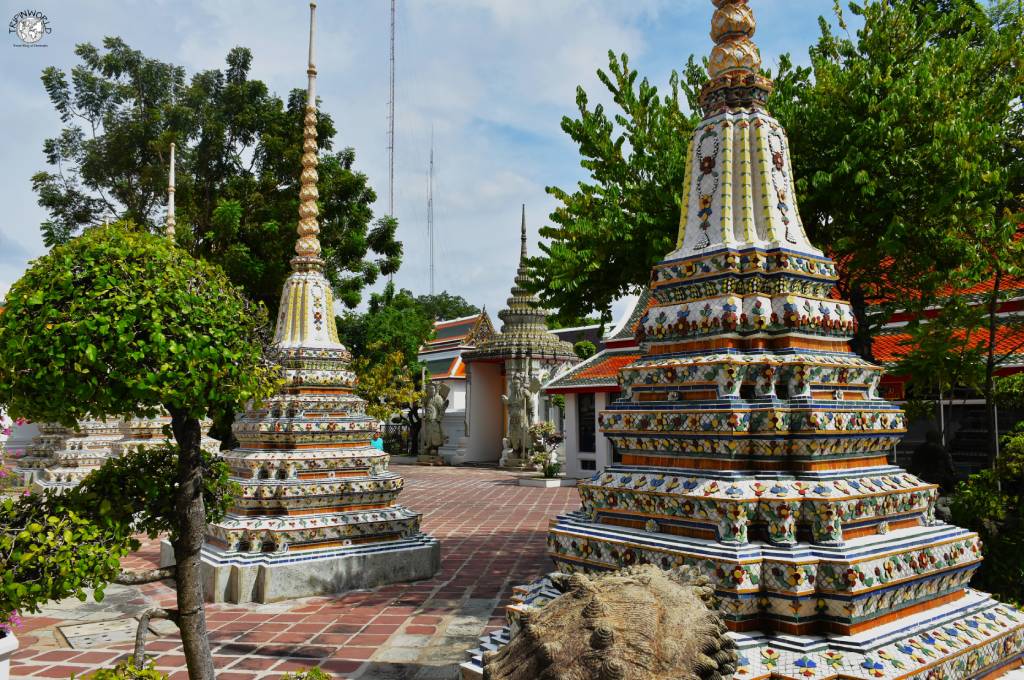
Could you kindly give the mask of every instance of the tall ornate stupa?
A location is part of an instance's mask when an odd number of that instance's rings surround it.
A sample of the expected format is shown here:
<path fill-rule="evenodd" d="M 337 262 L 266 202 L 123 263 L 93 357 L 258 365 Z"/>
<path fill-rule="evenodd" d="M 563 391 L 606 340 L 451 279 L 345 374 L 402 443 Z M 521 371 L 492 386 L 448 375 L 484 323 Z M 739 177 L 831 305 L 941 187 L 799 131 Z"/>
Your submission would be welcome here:
<path fill-rule="evenodd" d="M 563 340 L 549 331 L 547 324 L 549 312 L 543 308 L 539 300 L 527 287 L 530 281 L 527 265 L 527 233 L 524 204 L 522 211 L 520 234 L 520 256 L 518 266 L 506 308 L 497 313 L 502 325 L 500 333 L 479 344 L 476 348 L 466 353 L 466 357 L 472 360 L 490 359 L 515 360 L 537 359 L 555 362 L 577 360 L 572 344 Z"/>
<path fill-rule="evenodd" d="M 365 402 L 354 394 L 355 375 L 350 368 L 351 355 L 339 340 L 335 323 L 332 289 L 324 274 L 318 237 L 315 65 L 315 2 L 311 2 L 308 97 L 305 118 L 297 246 L 291 273 L 283 287 L 274 343 L 286 384 L 264 404 L 238 416 L 233 430 L 241 446 L 224 455 L 243 491 L 241 496 L 224 521 L 210 525 L 203 555 L 207 599 L 236 602 L 269 601 L 331 593 L 429 577 L 439 569 L 440 543 L 420 531 L 420 514 L 394 503 L 404 484 L 399 474 L 388 471 L 388 455 L 369 445 L 379 426 L 365 412 Z"/>
<path fill-rule="evenodd" d="M 602 429 L 622 455 L 622 462 L 579 484 L 582 511 L 557 518 L 549 535 L 549 550 L 561 571 L 597 570 L 642 563 L 695 566 L 712 581 L 741 656 L 736 679 L 995 678 L 1021 661 L 1024 615 L 967 586 L 982 557 L 978 535 L 935 519 L 936 488 L 888 463 L 888 455 L 904 431 L 904 413 L 876 393 L 881 370 L 848 350 L 854 324 L 848 303 L 831 297 L 836 276 L 833 262 L 809 243 L 797 210 L 786 133 L 764 108 L 772 83 L 760 75 L 754 18 L 746 0 L 715 0 L 709 80 L 702 93 L 703 119 L 692 136 L 678 245 L 653 271 L 651 290 L 655 302 L 638 327 L 643 357 L 620 371 L 623 396 L 601 415 Z M 542 588 L 523 590 L 510 615 L 543 603 Z"/>
<path fill-rule="evenodd" d="M 532 463 L 505 445 L 509 436 L 508 417 L 503 411 L 501 398 L 517 375 L 526 386 L 533 382 L 542 383 L 579 361 L 572 344 L 561 339 L 547 328 L 548 312 L 528 287 L 530 280 L 527 265 L 527 232 L 524 204 L 520 230 L 520 259 L 507 305 L 498 315 L 502 322 L 501 331 L 461 355 L 467 367 L 468 384 L 466 435 L 460 442 L 453 461 L 460 463 L 498 463 L 504 467 L 519 469 L 530 467 Z M 545 419 L 548 403 L 542 403 L 539 391 L 533 391 L 531 398 L 534 422 Z"/>

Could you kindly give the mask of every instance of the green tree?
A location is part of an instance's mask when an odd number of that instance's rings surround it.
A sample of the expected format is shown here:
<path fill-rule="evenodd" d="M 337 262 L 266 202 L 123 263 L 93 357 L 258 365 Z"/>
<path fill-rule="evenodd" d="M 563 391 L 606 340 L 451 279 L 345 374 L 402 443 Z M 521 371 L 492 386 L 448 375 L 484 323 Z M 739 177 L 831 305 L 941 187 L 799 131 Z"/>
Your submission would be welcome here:
<path fill-rule="evenodd" d="M 597 349 L 593 342 L 586 340 L 582 340 L 575 343 L 573 348 L 575 353 L 580 359 L 585 360 L 593 356 L 597 353 Z"/>
<path fill-rule="evenodd" d="M 184 68 L 148 57 L 116 38 L 106 38 L 101 49 L 85 42 L 74 50 L 81 61 L 69 74 L 52 66 L 43 71 L 42 82 L 65 127 L 43 144 L 49 170 L 35 174 L 32 181 L 40 203 L 50 215 L 41 227 L 47 246 L 63 243 L 88 226 L 105 220 L 130 219 L 152 231 L 162 232 L 170 143 L 177 143 L 177 241 L 192 254 L 221 265 L 233 282 L 275 314 L 292 251 L 294 218 L 297 208 L 305 90 L 292 90 L 286 102 L 269 91 L 263 82 L 249 78 L 253 54 L 240 46 L 229 51 L 224 69 L 202 71 L 187 78 Z M 395 240 L 396 220 L 386 217 L 374 220 L 371 206 L 376 198 L 364 175 L 356 169 L 353 148 L 334 149 L 337 131 L 330 116 L 321 110 L 317 122 L 319 153 L 320 224 L 325 270 L 339 300 L 351 308 L 359 304 L 362 289 L 382 275 L 396 272 L 401 262 L 401 244 Z"/>
<path fill-rule="evenodd" d="M 370 416 L 382 421 L 388 421 L 393 414 L 400 413 L 412 403 L 418 401 L 422 395 L 416 388 L 416 377 L 410 369 L 401 351 L 396 350 L 388 351 L 380 342 L 370 346 L 368 354 L 356 357 L 352 364 L 358 378 L 356 393 L 367 401 L 366 411 Z M 369 359 L 370 355 L 381 358 Z"/>
<path fill-rule="evenodd" d="M 1014 22 L 998 24 L 969 0 L 951 0 L 941 3 L 870 0 L 849 7 L 865 24 L 852 36 L 837 5 L 837 21 L 844 34 L 838 34 L 821 18 L 821 37 L 811 49 L 814 85 L 772 109 L 789 132 L 801 216 L 812 240 L 835 256 L 844 271 L 839 290 L 852 304 L 860 325 L 854 348 L 870 357 L 870 331 L 888 315 L 868 316 L 869 303 L 921 309 L 933 304 L 952 272 L 971 267 L 981 253 L 975 246 L 984 241 L 997 249 L 1006 242 L 1006 229 L 993 229 L 995 216 L 1003 211 L 1019 170 L 1008 170 L 1008 148 L 1020 148 L 1019 124 L 1010 124 L 1019 116 L 1021 40 L 1019 14 Z"/>
<path fill-rule="evenodd" d="M 417 296 L 416 300 L 426 317 L 435 321 L 454 319 L 479 314 L 481 309 L 467 301 L 462 296 L 450 294 L 446 291 L 436 294 L 426 294 Z"/>
<path fill-rule="evenodd" d="M 366 313 L 347 313 L 337 318 L 339 336 L 342 341 L 355 356 L 364 357 L 372 361 L 383 361 L 390 352 L 399 351 L 405 364 L 418 375 L 419 369 L 417 358 L 420 347 L 433 333 L 434 321 L 424 310 L 416 298 L 406 289 L 396 290 L 393 283 L 388 283 L 382 292 L 372 294 Z"/>
<path fill-rule="evenodd" d="M 645 78 L 640 80 L 627 55 L 609 51 L 609 69 L 596 71 L 619 111 L 607 113 L 603 104 L 591 106 L 588 94 L 579 86 L 576 92 L 577 118 L 564 116 L 560 126 L 579 148 L 582 165 L 590 180 L 579 182 L 575 192 L 551 186 L 545 190 L 560 202 L 550 217 L 556 226 L 543 226 L 539 234 L 550 241 L 540 245 L 542 254 L 528 259 L 543 304 L 558 311 L 556 318 L 577 319 L 596 312 L 605 323 L 611 320 L 611 304 L 617 298 L 636 291 L 648 280 L 651 267 L 671 250 L 679 218 L 679 202 L 685 175 L 686 146 L 697 118 L 681 112 L 680 93 L 694 101 L 701 79 L 692 57 L 682 78 L 673 70 L 665 97 Z"/>
<path fill-rule="evenodd" d="M 176 558 L 178 619 L 190 677 L 205 680 L 215 676 L 204 616 L 200 556 L 207 521 L 205 493 L 209 465 L 200 448 L 201 420 L 212 412 L 234 409 L 247 400 L 264 398 L 277 385 L 276 372 L 263 358 L 268 335 L 265 309 L 248 301 L 219 268 L 193 258 L 166 239 L 120 224 L 89 229 L 81 236 L 57 247 L 36 261 L 8 293 L 5 313 L 0 316 L 0 402 L 11 416 L 72 425 L 81 419 L 124 416 L 152 417 L 162 410 L 168 411 L 178 455 L 174 461 L 172 503 L 159 505 L 161 515 L 172 514 L 170 541 Z"/>

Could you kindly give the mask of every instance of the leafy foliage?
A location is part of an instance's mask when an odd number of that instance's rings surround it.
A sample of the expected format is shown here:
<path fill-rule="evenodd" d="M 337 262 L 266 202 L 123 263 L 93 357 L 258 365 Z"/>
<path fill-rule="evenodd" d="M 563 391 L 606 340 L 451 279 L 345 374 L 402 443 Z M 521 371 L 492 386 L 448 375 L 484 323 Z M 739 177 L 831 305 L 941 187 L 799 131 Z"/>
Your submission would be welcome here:
<path fill-rule="evenodd" d="M 332 676 L 321 669 L 317 667 L 303 671 L 294 673 L 285 673 L 280 680 L 332 680 Z"/>
<path fill-rule="evenodd" d="M 150 661 L 145 668 L 140 669 L 135 667 L 130 660 L 120 662 L 112 669 L 101 669 L 83 677 L 83 680 L 166 680 L 167 675 L 156 670 L 154 662 Z"/>
<path fill-rule="evenodd" d="M 37 260 L 8 293 L 6 312 L 0 316 L 0 403 L 13 415 L 70 425 L 87 417 L 153 416 L 162 408 L 171 414 L 171 428 L 177 445 L 172 486 L 168 480 L 121 482 L 141 499 L 138 506 L 124 505 L 106 526 L 71 508 L 39 509 L 30 499 L 5 511 L 12 515 L 3 526 L 23 527 L 15 538 L 32 537 L 34 524 L 45 526 L 56 518 L 61 532 L 38 549 L 18 559 L 26 561 L 60 549 L 68 530 L 76 543 L 74 555 L 47 555 L 46 564 L 61 572 L 56 586 L 44 580 L 33 590 L 32 573 L 14 576 L 9 591 L 28 607 L 35 598 L 60 597 L 60 587 L 75 594 L 88 584 L 99 586 L 116 574 L 117 558 L 125 552 L 126 513 L 138 510 L 147 530 L 169 529 L 175 553 L 179 628 L 191 678 L 213 678 L 215 673 L 205 622 L 199 555 L 206 525 L 205 497 L 225 489 L 226 472 L 200 451 L 200 419 L 209 414 L 233 410 L 242 402 L 262 399 L 277 386 L 277 370 L 265 362 L 266 314 L 262 305 L 250 303 L 217 266 L 193 258 L 165 238 L 139 231 L 131 223 L 91 228 Z M 142 471 L 125 466 L 83 484 L 85 494 L 93 483 L 100 493 L 117 495 L 118 473 L 165 473 L 172 459 L 158 450 L 149 461 L 164 467 Z M 97 548 L 96 561 L 84 563 L 76 580 L 67 581 L 63 570 L 69 559 L 88 559 L 91 540 Z M 213 516 L 223 511 L 223 502 L 213 498 Z M 102 499 L 95 500 L 102 513 Z"/>
<path fill-rule="evenodd" d="M 174 541 L 179 530 L 175 508 L 178 486 L 176 475 L 178 464 L 178 448 L 169 444 L 155 448 L 140 448 L 130 454 L 106 460 L 102 466 L 88 475 L 78 487 L 83 492 L 110 504 L 119 520 L 132 526 L 134 532 L 143 532 L 153 538 L 166 533 Z M 230 469 L 223 459 L 203 451 L 202 479 L 204 503 L 207 521 L 212 523 L 220 521 L 229 509 L 232 501 L 240 492 L 240 487 L 230 479 Z"/>
<path fill-rule="evenodd" d="M 115 37 L 105 38 L 102 49 L 85 42 L 74 50 L 81 62 L 68 74 L 52 66 L 43 72 L 42 82 L 65 127 L 43 144 L 49 170 L 34 175 L 33 186 L 50 218 L 41 227 L 47 245 L 63 243 L 88 226 L 106 219 L 128 219 L 152 231 L 162 231 L 169 144 L 175 141 L 178 166 L 176 194 L 178 242 L 190 252 L 224 266 L 231 280 L 274 313 L 295 240 L 305 91 L 293 90 L 285 101 L 270 92 L 265 83 L 249 78 L 253 54 L 240 46 L 227 53 L 225 69 L 201 71 L 187 78 L 184 68 L 150 58 Z M 319 113 L 318 124 L 321 243 L 328 276 L 340 301 L 353 308 L 360 302 L 361 290 L 382 275 L 398 271 L 403 248 L 395 238 L 397 221 L 386 217 L 374 220 L 371 207 L 376 198 L 364 174 L 354 169 L 355 154 L 352 148 L 334 149 L 336 130 L 330 115 Z"/>
<path fill-rule="evenodd" d="M 73 426 L 77 420 L 126 415 L 154 417 L 160 407 L 185 410 L 194 418 L 203 418 L 210 409 L 233 409 L 241 402 L 267 394 L 272 387 L 272 368 L 264 362 L 260 340 L 266 337 L 266 314 L 262 306 L 251 304 L 217 267 L 196 260 L 163 238 L 140 232 L 128 223 L 88 229 L 81 237 L 58 246 L 39 259 L 9 290 L 0 325 L 0 400 L 12 415 Z"/>
<path fill-rule="evenodd" d="M 971 0 L 950 0 L 941 7 L 921 2 L 869 0 L 849 7 L 865 24 L 854 36 L 836 33 L 821 19 L 821 38 L 810 50 L 815 83 L 772 110 L 789 131 L 801 216 L 812 240 L 836 256 L 845 271 L 840 292 L 853 302 L 863 332 L 859 349 L 866 352 L 869 327 L 885 320 L 866 316 L 867 302 L 922 308 L 932 303 L 955 271 L 979 281 L 991 276 L 991 257 L 1010 242 L 1013 230 L 1007 230 L 1005 210 L 1021 186 L 1020 70 L 1022 26 L 1019 15 L 1010 23 L 997 24 Z M 836 14 L 841 28 L 846 27 L 842 13 Z"/>
<path fill-rule="evenodd" d="M 404 364 L 415 374 L 420 373 L 417 358 L 420 346 L 433 334 L 434 320 L 411 292 L 405 289 L 397 290 L 391 282 L 384 290 L 371 296 L 367 312 L 363 313 L 349 312 L 337 318 L 340 339 L 355 356 L 365 358 L 373 362 L 384 361 L 387 354 L 396 351 L 401 353 Z"/>
<path fill-rule="evenodd" d="M 531 462 L 537 470 L 541 472 L 542 476 L 549 479 L 557 477 L 561 469 L 561 463 L 557 455 L 557 449 L 563 440 L 563 435 L 557 432 L 553 424 L 549 422 L 541 422 L 531 425 L 529 432 L 533 443 L 533 453 L 531 457 Z"/>
<path fill-rule="evenodd" d="M 597 353 L 597 348 L 594 343 L 588 340 L 582 340 L 575 343 L 573 347 L 575 355 L 583 360 L 585 360 L 593 356 Z"/>
<path fill-rule="evenodd" d="M 561 127 L 579 147 L 582 167 L 589 173 L 589 182 L 580 182 L 575 192 L 551 186 L 546 191 L 561 203 L 550 217 L 556 226 L 541 227 L 540 234 L 551 241 L 540 245 L 542 255 L 528 259 L 541 298 L 547 307 L 558 310 L 557 319 L 576 319 L 596 312 L 606 323 L 610 319 L 612 301 L 639 288 L 648 278 L 651 267 L 671 250 L 679 217 L 679 198 L 685 175 L 686 144 L 697 118 L 683 114 L 679 105 L 680 91 L 693 100 L 700 85 L 699 69 L 691 58 L 682 82 L 677 72 L 671 74 L 668 94 L 662 98 L 647 78 L 637 82 L 638 72 L 629 65 L 628 55 L 609 52 L 609 69 L 596 72 L 620 112 L 608 113 L 602 103 L 591 107 L 589 95 L 579 86 L 575 95 L 579 117 L 563 117 Z"/>
<path fill-rule="evenodd" d="M 1018 373 L 1009 376 L 1001 377 L 996 381 L 996 401 L 1002 408 L 1024 410 L 1024 373 Z"/>
<path fill-rule="evenodd" d="M 53 491 L 0 500 L 0 619 L 5 619 L 15 611 L 37 612 L 41 603 L 74 596 L 85 602 L 88 588 L 93 588 L 97 602 L 103 599 L 105 585 L 120 572 L 120 558 L 139 546 L 132 536 L 130 524 L 123 522 L 116 507 L 109 500 L 84 490 L 74 489 L 62 495 Z"/>
<path fill-rule="evenodd" d="M 985 546 L 985 558 L 973 584 L 1006 600 L 1019 604 L 1024 602 L 1024 480 L 1024 429 L 1019 428 L 1003 439 L 1003 450 L 997 468 L 984 470 L 959 485 L 951 505 L 953 522 L 978 532 Z"/>
<path fill-rule="evenodd" d="M 416 300 L 425 316 L 434 321 L 453 319 L 479 314 L 481 309 L 467 301 L 461 296 L 442 291 L 436 294 L 426 294 L 417 296 Z"/>
<path fill-rule="evenodd" d="M 396 413 L 401 413 L 410 403 L 418 401 L 421 397 L 421 392 L 416 389 L 415 381 L 401 351 L 387 351 L 379 342 L 369 347 L 368 355 L 380 358 L 371 359 L 367 356 L 357 356 L 353 363 L 353 368 L 358 378 L 356 389 L 357 394 L 367 401 L 366 410 L 367 414 L 381 421 L 387 421 Z"/>

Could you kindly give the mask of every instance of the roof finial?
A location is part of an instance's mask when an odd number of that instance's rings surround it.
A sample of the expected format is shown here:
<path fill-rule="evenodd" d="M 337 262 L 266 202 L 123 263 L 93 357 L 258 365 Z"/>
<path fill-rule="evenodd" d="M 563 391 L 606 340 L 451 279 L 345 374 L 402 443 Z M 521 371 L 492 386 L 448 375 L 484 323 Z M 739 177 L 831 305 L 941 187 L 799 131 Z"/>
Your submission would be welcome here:
<path fill-rule="evenodd" d="M 522 206 L 521 235 L 521 262 L 524 262 L 527 256 L 527 237 L 525 215 L 525 202 Z"/>
<path fill-rule="evenodd" d="M 310 20 L 307 99 L 305 111 L 299 214 L 299 220 L 297 230 L 299 237 L 295 247 L 297 256 L 292 261 L 293 268 L 297 270 L 322 269 L 323 263 L 319 256 L 321 249 L 318 237 L 319 233 L 317 200 L 318 196 L 317 184 L 318 180 L 317 137 L 316 125 L 317 119 L 315 85 L 317 72 L 315 62 L 316 14 L 316 2 L 310 2 Z"/>
<path fill-rule="evenodd" d="M 176 224 L 175 215 L 175 145 L 172 141 L 170 145 L 170 158 L 169 181 L 167 192 L 167 212 L 165 226 L 165 235 L 173 242 L 175 239 L 175 228 Z"/>
<path fill-rule="evenodd" d="M 711 24 L 711 36 L 716 44 L 712 50 L 708 63 L 709 80 L 701 92 L 701 104 L 706 116 L 726 108 L 763 106 L 772 88 L 772 81 L 760 75 L 761 60 L 759 51 L 752 38 L 756 30 L 756 22 L 747 0 L 711 0 L 716 8 Z"/>

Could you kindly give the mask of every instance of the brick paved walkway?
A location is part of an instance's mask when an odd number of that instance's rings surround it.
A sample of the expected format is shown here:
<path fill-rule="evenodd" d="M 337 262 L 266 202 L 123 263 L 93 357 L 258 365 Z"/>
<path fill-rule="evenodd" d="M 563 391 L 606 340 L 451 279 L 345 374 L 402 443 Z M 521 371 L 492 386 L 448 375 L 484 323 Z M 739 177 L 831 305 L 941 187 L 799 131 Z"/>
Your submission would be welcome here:
<path fill-rule="evenodd" d="M 442 541 L 442 569 L 434 579 L 329 597 L 311 598 L 267 605 L 208 605 L 207 618 L 219 680 L 277 678 L 288 671 L 318 666 L 338 677 L 371 680 L 445 680 L 456 677 L 456 665 L 484 630 L 501 624 L 501 609 L 513 585 L 525 583 L 552 569 L 544 548 L 549 518 L 579 506 L 574 488 L 546 489 L 519 487 L 511 473 L 467 468 L 427 468 L 395 465 L 407 480 L 400 502 L 423 513 L 423 528 Z M 112 664 L 132 649 L 130 641 L 74 651 L 56 627 L 79 623 L 124 619 L 154 604 L 173 605 L 173 590 L 160 582 L 137 588 L 111 586 L 103 603 L 73 601 L 47 607 L 40 615 L 26 617 L 26 626 L 16 632 L 22 644 L 11 665 L 13 678 L 66 678 Z M 179 636 L 175 633 L 151 637 L 147 651 L 173 680 L 187 679 Z M 159 556 L 156 542 L 149 542 L 125 562 L 128 569 L 154 566 Z"/>

